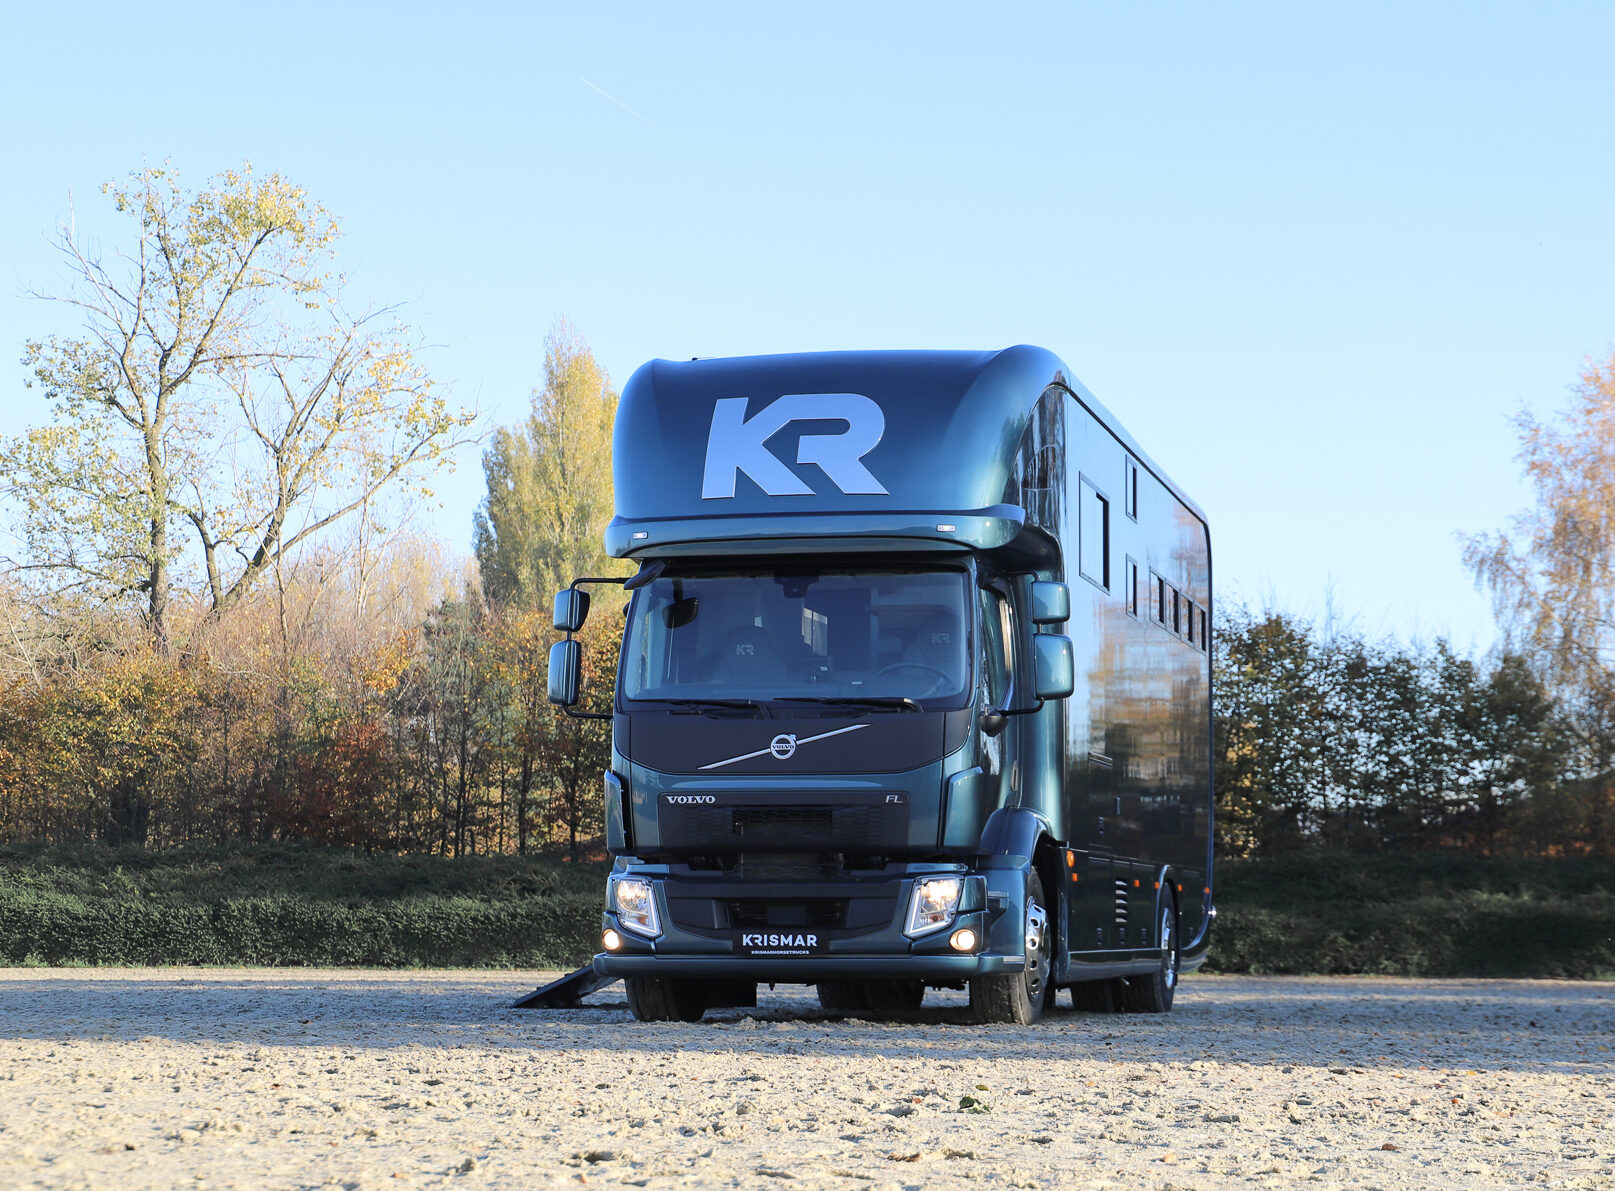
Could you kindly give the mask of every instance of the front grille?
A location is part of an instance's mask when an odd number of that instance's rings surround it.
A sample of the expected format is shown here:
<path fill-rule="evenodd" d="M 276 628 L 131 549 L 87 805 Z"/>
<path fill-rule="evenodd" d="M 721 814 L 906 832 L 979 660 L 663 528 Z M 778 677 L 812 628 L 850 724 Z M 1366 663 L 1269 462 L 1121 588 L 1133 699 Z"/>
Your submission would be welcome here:
<path fill-rule="evenodd" d="M 833 808 L 816 806 L 745 806 L 734 808 L 732 812 L 733 833 L 744 836 L 749 829 L 752 833 L 795 830 L 811 832 L 829 832 L 835 827 L 835 813 Z"/>
<path fill-rule="evenodd" d="M 681 929 L 717 938 L 734 931 L 764 929 L 813 929 L 838 932 L 850 936 L 891 927 L 911 886 L 907 880 L 865 880 L 845 878 L 834 882 L 754 883 L 731 880 L 671 879 L 664 886 L 670 921 Z"/>
<path fill-rule="evenodd" d="M 788 901 L 773 899 L 734 899 L 727 902 L 730 927 L 737 929 L 788 927 L 814 927 L 840 930 L 846 923 L 848 898 L 815 898 Z"/>
<path fill-rule="evenodd" d="M 906 795 L 877 791 L 773 791 L 712 794 L 713 802 L 675 801 L 664 795 L 658 809 L 662 852 L 724 857 L 738 853 L 806 853 L 883 854 L 903 849 L 907 843 L 909 811 Z M 679 795 L 681 799 L 706 796 Z"/>

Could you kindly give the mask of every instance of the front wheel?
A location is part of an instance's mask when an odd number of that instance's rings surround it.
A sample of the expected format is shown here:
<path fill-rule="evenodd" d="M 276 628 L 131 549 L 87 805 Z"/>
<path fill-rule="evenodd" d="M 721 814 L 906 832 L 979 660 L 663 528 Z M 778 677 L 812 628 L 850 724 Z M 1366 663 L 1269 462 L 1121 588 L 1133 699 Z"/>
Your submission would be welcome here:
<path fill-rule="evenodd" d="M 1162 901 L 1159 935 L 1161 946 L 1161 960 L 1159 966 L 1150 974 L 1126 977 L 1125 1003 L 1127 1011 L 1137 1013 L 1162 1013 L 1170 1011 L 1174 999 L 1180 964 L 1180 952 L 1178 940 L 1178 917 L 1173 897 L 1167 895 Z"/>
<path fill-rule="evenodd" d="M 624 978 L 626 997 L 631 1014 L 637 1021 L 675 1021 L 692 1022 L 700 1020 L 708 1006 L 704 982 L 696 980 L 630 976 Z"/>
<path fill-rule="evenodd" d="M 1028 874 L 1024 930 L 1025 963 L 1021 972 L 977 977 L 969 981 L 970 1006 L 974 1020 L 980 1023 L 996 1022 L 1031 1024 L 1039 1020 L 1048 997 L 1052 960 L 1052 924 L 1046 908 L 1040 876 L 1034 871 Z"/>

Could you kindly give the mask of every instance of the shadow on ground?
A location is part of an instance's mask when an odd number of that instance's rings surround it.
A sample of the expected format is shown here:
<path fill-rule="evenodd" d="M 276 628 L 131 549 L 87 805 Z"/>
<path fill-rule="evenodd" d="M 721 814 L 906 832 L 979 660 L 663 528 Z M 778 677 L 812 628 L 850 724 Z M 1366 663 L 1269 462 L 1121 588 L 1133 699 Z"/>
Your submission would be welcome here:
<path fill-rule="evenodd" d="M 576 1010 L 514 1010 L 511 1003 L 548 977 L 542 973 L 279 970 L 18 970 L 0 970 L 0 1039 L 120 1041 L 157 1037 L 181 1043 L 365 1048 L 434 1047 L 566 1051 L 637 1049 L 769 1054 L 802 1053 L 939 1058 L 954 1050 L 975 1058 L 1020 1057 L 1035 1049 L 1045 1055 L 1169 1063 L 1216 1062 L 1331 1067 L 1457 1068 L 1579 1072 L 1609 1070 L 1615 1055 L 1615 985 L 1577 982 L 1202 976 L 1187 978 L 1169 1015 L 1099 1015 L 1074 1012 L 1062 992 L 1059 1006 L 1033 1027 L 970 1025 L 963 992 L 935 991 L 915 1013 L 849 1018 L 821 1011 L 810 987 L 761 988 L 758 1008 L 710 1011 L 702 1023 L 638 1023 L 629 1018 L 619 983 L 601 989 Z"/>

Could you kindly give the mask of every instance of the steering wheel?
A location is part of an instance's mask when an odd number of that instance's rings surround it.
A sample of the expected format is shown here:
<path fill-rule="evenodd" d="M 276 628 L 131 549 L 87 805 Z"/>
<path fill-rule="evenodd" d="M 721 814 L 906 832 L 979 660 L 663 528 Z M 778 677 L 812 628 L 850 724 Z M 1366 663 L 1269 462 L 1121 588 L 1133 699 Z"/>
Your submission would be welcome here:
<path fill-rule="evenodd" d="M 896 670 L 903 669 L 913 669 L 923 671 L 935 676 L 943 685 L 950 684 L 955 681 L 952 675 L 936 667 L 923 663 L 908 661 L 899 661 L 885 666 L 876 671 L 875 677 L 879 677 Z"/>

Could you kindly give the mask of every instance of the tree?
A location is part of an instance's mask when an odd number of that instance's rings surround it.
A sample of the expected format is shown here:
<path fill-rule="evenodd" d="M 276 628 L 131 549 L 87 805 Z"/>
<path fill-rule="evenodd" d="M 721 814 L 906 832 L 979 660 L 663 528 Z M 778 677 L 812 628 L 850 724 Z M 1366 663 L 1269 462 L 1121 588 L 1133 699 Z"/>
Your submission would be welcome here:
<path fill-rule="evenodd" d="M 186 193 L 168 166 L 142 169 L 102 190 L 138 226 L 132 251 L 105 261 L 67 224 L 57 238 L 71 277 L 67 293 L 35 295 L 69 303 L 83 315 L 83 334 L 29 341 L 25 360 L 52 407 L 52 421 L 0 446 L 0 467 L 23 515 L 24 569 L 55 589 L 82 588 L 108 599 L 139 596 L 154 646 L 166 653 L 171 643 L 170 607 L 176 582 L 194 579 L 214 620 L 291 551 L 363 506 L 387 486 L 418 486 L 468 436 L 472 415 L 448 408 L 408 345 L 411 335 L 385 308 L 350 314 L 342 299 L 342 277 L 329 271 L 339 231 L 334 217 L 278 173 L 259 179 L 249 166 L 220 174 L 198 193 Z"/>
<path fill-rule="evenodd" d="M 1317 836 L 1339 762 L 1338 708 L 1332 696 L 1336 681 L 1330 644 L 1317 639 L 1308 622 L 1273 611 L 1257 615 L 1237 607 L 1221 612 L 1215 643 L 1214 784 L 1218 800 L 1216 822 L 1218 851 L 1223 854 L 1241 855 L 1292 850 Z"/>
<path fill-rule="evenodd" d="M 603 829 L 603 774 L 611 765 L 611 732 L 608 720 L 577 718 L 551 706 L 548 732 L 540 744 L 539 761 L 551 784 L 550 818 L 566 832 L 569 858 L 579 860 L 584 839 Z M 621 619 L 600 606 L 576 636 L 583 650 L 581 711 L 607 715 L 611 712 L 620 643 Z"/>
<path fill-rule="evenodd" d="M 1575 743 L 1578 765 L 1572 784 L 1581 799 L 1583 840 L 1563 843 L 1605 855 L 1615 853 L 1615 358 L 1588 366 L 1569 406 L 1557 424 L 1544 424 L 1524 411 L 1515 418 L 1521 437 L 1520 459 L 1536 495 L 1534 507 L 1515 516 L 1508 531 L 1468 538 L 1464 559 L 1491 594 L 1509 646 L 1525 654 L 1558 697 L 1565 726 Z"/>
<path fill-rule="evenodd" d="M 581 337 L 562 321 L 546 339 L 545 386 L 533 391 L 531 412 L 524 427 L 498 430 L 483 459 L 489 492 L 475 518 L 473 538 L 485 593 L 491 601 L 529 607 L 547 607 L 554 592 L 581 575 L 623 574 L 623 565 L 606 556 L 602 536 L 612 508 L 611 442 L 617 395 Z"/>

